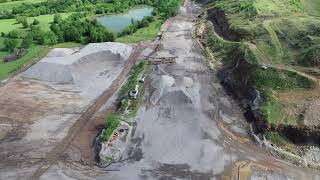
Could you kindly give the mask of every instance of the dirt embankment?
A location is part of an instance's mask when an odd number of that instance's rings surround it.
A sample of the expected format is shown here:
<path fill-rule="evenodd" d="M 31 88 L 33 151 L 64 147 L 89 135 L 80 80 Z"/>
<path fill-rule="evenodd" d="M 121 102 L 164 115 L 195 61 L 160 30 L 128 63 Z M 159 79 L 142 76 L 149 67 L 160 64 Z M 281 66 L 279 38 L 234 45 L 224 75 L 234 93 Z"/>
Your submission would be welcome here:
<path fill-rule="evenodd" d="M 261 94 L 250 81 L 252 68 L 263 68 L 256 65 L 252 65 L 245 60 L 245 53 L 238 48 L 231 52 L 229 58 L 231 59 L 230 63 L 223 64 L 222 68 L 219 70 L 218 75 L 226 90 L 236 99 L 238 99 L 245 110 L 245 115 L 248 121 L 253 124 L 255 133 L 263 134 L 267 131 L 275 131 L 284 135 L 295 144 L 320 144 L 320 132 L 319 127 L 305 126 L 303 125 L 299 126 L 282 124 L 280 125 L 271 125 L 267 123 L 261 112 L 260 107 L 264 100 Z M 218 9 L 208 9 L 208 18 L 214 26 L 214 29 L 219 36 L 229 41 L 237 41 L 241 36 L 229 28 L 230 26 L 227 18 L 223 11 Z"/>
<path fill-rule="evenodd" d="M 208 10 L 208 19 L 213 23 L 215 32 L 220 36 L 227 40 L 232 41 L 238 41 L 239 39 L 239 35 L 231 29 L 227 18 L 225 14 L 222 10 L 214 8 Z"/>
<path fill-rule="evenodd" d="M 268 125 L 265 122 L 259 109 L 262 102 L 263 102 L 263 98 L 258 90 L 254 88 L 253 84 L 250 81 L 251 71 L 254 67 L 250 64 L 245 61 L 243 53 L 239 51 L 235 51 L 233 55 L 233 59 L 231 64 L 225 65 L 218 71 L 218 77 L 220 78 L 221 82 L 224 87 L 233 97 L 239 101 L 245 110 L 245 116 L 248 121 L 254 125 L 254 129 L 256 133 L 264 133 L 268 129 Z"/>

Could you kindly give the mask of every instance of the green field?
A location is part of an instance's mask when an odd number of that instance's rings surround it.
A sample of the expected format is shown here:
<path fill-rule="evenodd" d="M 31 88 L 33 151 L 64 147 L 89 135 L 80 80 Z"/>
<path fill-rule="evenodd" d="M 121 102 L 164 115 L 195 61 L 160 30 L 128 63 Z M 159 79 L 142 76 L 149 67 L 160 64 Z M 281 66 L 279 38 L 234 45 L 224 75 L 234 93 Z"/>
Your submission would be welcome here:
<path fill-rule="evenodd" d="M 9 32 L 16 29 L 20 30 L 23 32 L 24 32 L 28 29 L 23 29 L 21 24 L 18 24 L 16 20 L 17 19 L 3 19 L 5 20 L 0 20 L 0 32 L 8 33 Z M 31 24 L 35 18 L 36 19 L 41 23 L 39 25 L 43 30 L 48 31 L 50 30 L 50 23 L 54 21 L 53 20 L 54 15 L 41 15 L 43 16 L 32 17 L 28 17 L 28 23 Z M 71 13 L 61 13 L 62 17 L 64 18 L 68 17 Z"/>
<path fill-rule="evenodd" d="M 160 29 L 162 22 L 161 20 L 157 20 L 153 22 L 147 27 L 139 29 L 134 34 L 121 37 L 117 38 L 116 41 L 116 42 L 129 43 L 138 43 L 142 41 L 147 41 L 152 39 L 156 37 Z"/>
<path fill-rule="evenodd" d="M 28 4 L 33 4 L 43 2 L 47 0 L 21 0 L 19 1 L 10 1 L 2 3 L 0 3 L 0 11 L 6 10 L 10 10 L 16 6 L 17 6 L 23 3 Z"/>
<path fill-rule="evenodd" d="M 53 48 L 71 48 L 80 47 L 84 45 L 79 43 L 73 42 L 66 42 L 62 43 L 59 43 L 53 46 Z"/>

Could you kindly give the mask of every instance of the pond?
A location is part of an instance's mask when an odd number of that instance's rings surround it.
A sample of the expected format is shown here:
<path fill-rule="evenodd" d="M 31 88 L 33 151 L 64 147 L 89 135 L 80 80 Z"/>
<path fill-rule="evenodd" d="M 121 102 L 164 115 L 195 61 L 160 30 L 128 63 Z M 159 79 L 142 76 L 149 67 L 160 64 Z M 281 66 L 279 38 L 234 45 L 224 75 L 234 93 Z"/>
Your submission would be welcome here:
<path fill-rule="evenodd" d="M 117 33 L 121 32 L 127 27 L 131 24 L 131 19 L 137 20 L 141 20 L 146 16 L 151 16 L 152 14 L 153 8 L 151 7 L 143 7 L 141 8 L 129 10 L 127 13 L 111 15 L 108 15 L 97 17 L 97 20 L 104 26 L 113 31 Z"/>

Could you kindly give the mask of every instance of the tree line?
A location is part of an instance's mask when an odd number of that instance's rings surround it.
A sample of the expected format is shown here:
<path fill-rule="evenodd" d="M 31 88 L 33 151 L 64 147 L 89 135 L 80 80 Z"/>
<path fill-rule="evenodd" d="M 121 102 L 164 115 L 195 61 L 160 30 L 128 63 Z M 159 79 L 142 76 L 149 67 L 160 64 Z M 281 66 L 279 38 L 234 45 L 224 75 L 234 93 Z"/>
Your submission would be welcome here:
<path fill-rule="evenodd" d="M 46 0 L 48 1 L 38 3 L 34 3 L 30 4 L 23 3 L 15 7 L 11 10 L 6 10 L 0 11 L 0 19 L 7 19 L 14 18 L 18 16 L 23 16 L 32 17 L 41 15 L 61 13 L 70 12 L 90 12 L 96 14 L 100 14 L 107 13 L 105 14 L 114 13 L 120 13 L 125 11 L 134 5 L 144 4 L 147 5 L 153 5 L 153 0 Z"/>
<path fill-rule="evenodd" d="M 67 19 L 63 20 L 60 14 L 56 14 L 50 28 L 52 31 L 45 31 L 35 24 L 37 24 L 36 20 L 31 24 L 29 26 L 28 34 L 23 37 L 20 34 L 18 30 L 13 30 L 8 33 L 9 34 L 1 33 L 1 37 L 5 37 L 4 44 L 7 50 L 12 52 L 17 48 L 29 48 L 32 44 L 43 45 L 52 45 L 63 42 L 73 42 L 86 43 L 99 42 L 114 41 L 115 35 L 104 27 L 94 19 L 93 20 L 86 18 L 88 16 L 84 13 L 77 13 L 70 15 Z M 18 38 L 23 38 L 21 43 L 19 46 Z"/>
<path fill-rule="evenodd" d="M 0 11 L 0 19 L 8 19 L 15 18 L 19 16 L 35 17 L 41 15 L 61 13 L 70 12 L 90 12 L 94 14 L 104 14 L 119 13 L 123 12 L 127 10 L 132 6 L 141 4 L 148 5 L 155 7 L 156 11 L 160 13 L 163 18 L 169 17 L 175 14 L 181 0 L 46 0 L 48 1 L 37 3 L 29 4 L 23 3 L 15 7 L 11 10 L 6 10 Z"/>

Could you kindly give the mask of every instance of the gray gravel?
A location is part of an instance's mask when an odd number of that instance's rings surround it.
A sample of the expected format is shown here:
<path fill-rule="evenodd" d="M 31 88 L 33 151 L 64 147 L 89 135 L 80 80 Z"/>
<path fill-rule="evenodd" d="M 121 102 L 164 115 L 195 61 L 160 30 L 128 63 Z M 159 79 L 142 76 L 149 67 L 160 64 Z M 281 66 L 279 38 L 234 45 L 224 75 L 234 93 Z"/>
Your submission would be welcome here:
<path fill-rule="evenodd" d="M 50 52 L 47 57 L 44 58 L 35 65 L 30 68 L 22 74 L 23 77 L 31 79 L 35 79 L 43 81 L 55 82 L 62 83 L 77 83 L 77 81 L 83 81 L 83 79 L 90 79 L 90 75 L 95 79 L 98 75 L 103 76 L 103 72 L 99 72 L 99 67 L 106 61 L 120 61 L 124 60 L 128 58 L 132 51 L 132 46 L 120 43 L 109 43 L 93 43 L 86 46 L 86 47 L 75 53 L 75 51 L 71 49 L 62 48 L 55 49 Z M 95 74 L 89 72 L 97 72 L 102 74 Z"/>

